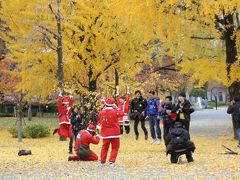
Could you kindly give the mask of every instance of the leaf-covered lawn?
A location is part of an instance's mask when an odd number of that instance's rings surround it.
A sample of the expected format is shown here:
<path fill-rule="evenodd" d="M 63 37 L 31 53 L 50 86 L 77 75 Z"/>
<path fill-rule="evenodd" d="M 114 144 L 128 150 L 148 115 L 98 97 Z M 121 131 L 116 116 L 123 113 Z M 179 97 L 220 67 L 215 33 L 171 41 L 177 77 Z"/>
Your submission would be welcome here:
<path fill-rule="evenodd" d="M 62 142 L 58 141 L 58 136 L 52 136 L 40 139 L 23 139 L 23 143 L 18 143 L 17 140 L 12 138 L 5 128 L 0 131 L 1 142 L 0 140 L 0 176 L 8 178 L 16 178 L 24 176 L 29 177 L 49 178 L 64 177 L 80 177 L 84 179 L 94 179 L 98 178 L 107 179 L 158 179 L 162 178 L 167 179 L 180 179 L 184 178 L 199 179 L 203 179 L 207 178 L 214 179 L 221 179 L 236 178 L 240 177 L 239 155 L 221 155 L 225 150 L 221 147 L 222 143 L 238 152 L 239 150 L 236 146 L 237 142 L 226 136 L 220 137 L 217 139 L 208 139 L 201 137 L 191 136 L 196 145 L 196 151 L 193 155 L 195 162 L 188 164 L 183 156 L 183 163 L 179 165 L 174 165 L 170 163 L 169 159 L 166 155 L 163 141 L 160 145 L 151 145 L 150 140 L 145 141 L 142 134 L 140 134 L 140 139 L 136 142 L 132 129 L 130 135 L 123 135 L 121 139 L 121 145 L 117 162 L 117 166 L 113 168 L 108 167 L 107 163 L 105 167 L 99 167 L 97 162 L 68 162 L 68 141 Z M 33 155 L 29 156 L 23 156 L 19 157 L 17 154 L 20 149 L 32 150 Z M 92 145 L 91 147 L 99 156 L 101 144 L 96 146 Z"/>

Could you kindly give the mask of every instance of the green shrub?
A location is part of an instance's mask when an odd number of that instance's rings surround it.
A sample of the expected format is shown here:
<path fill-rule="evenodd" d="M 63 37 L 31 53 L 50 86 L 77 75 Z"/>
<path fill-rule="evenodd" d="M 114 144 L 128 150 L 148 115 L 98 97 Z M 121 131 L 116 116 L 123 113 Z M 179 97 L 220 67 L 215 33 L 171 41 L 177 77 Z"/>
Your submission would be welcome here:
<path fill-rule="evenodd" d="M 10 134 L 11 134 L 13 138 L 17 138 L 18 136 L 18 129 L 15 127 L 13 127 L 8 130 Z M 26 136 L 24 132 L 24 129 L 22 132 L 22 138 L 26 138 Z"/>
<path fill-rule="evenodd" d="M 28 126 L 23 128 L 22 131 L 22 138 L 27 138 L 25 137 L 31 138 L 35 138 L 46 137 L 50 135 L 50 130 L 47 126 L 40 124 L 31 124 L 33 125 L 28 125 Z M 15 127 L 13 127 L 8 130 L 12 136 L 13 138 L 17 138 L 18 136 L 18 129 Z"/>
<path fill-rule="evenodd" d="M 35 138 L 42 137 L 46 137 L 50 135 L 50 129 L 48 127 L 41 124 L 33 124 L 28 126 L 27 126 L 25 130 L 23 131 L 25 132 L 27 137 Z"/>

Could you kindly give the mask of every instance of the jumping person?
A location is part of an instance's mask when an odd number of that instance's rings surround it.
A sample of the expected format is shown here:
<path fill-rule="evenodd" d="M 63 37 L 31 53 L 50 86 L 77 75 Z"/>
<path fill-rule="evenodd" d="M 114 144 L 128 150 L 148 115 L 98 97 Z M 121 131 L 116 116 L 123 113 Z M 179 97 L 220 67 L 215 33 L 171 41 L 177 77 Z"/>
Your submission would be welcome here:
<path fill-rule="evenodd" d="M 145 112 L 147 105 L 147 101 L 146 99 L 142 97 L 141 91 L 137 90 L 135 93 L 135 97 L 131 102 L 131 119 L 135 120 L 134 121 L 134 130 L 136 138 L 137 141 L 139 137 L 138 126 L 140 120 L 141 123 L 141 127 L 144 132 L 145 136 L 145 140 L 149 139 L 148 138 L 148 132 L 145 126 Z"/>
<path fill-rule="evenodd" d="M 115 105 L 115 102 L 113 98 L 109 98 L 106 100 L 105 107 L 99 112 L 98 119 L 98 127 L 100 127 L 100 133 L 103 140 L 103 144 L 102 146 L 101 153 L 100 166 L 102 166 L 106 163 L 107 153 L 110 145 L 111 143 L 111 149 L 112 147 L 111 154 L 109 160 L 109 165 L 113 167 L 115 166 L 115 162 L 117 157 L 120 145 L 120 128 L 118 120 L 125 114 L 121 111 L 117 109 L 119 108 Z"/>
<path fill-rule="evenodd" d="M 129 104 L 130 94 L 129 87 L 127 87 L 127 90 L 126 97 L 120 97 L 119 92 L 119 88 L 120 87 L 116 86 L 116 99 L 118 106 L 119 110 L 123 112 L 124 114 L 124 116 L 119 119 L 120 131 L 122 135 L 123 133 L 123 128 L 125 128 L 126 135 L 127 134 L 129 134 L 130 130 L 130 121 L 128 117 L 128 112 Z"/>
<path fill-rule="evenodd" d="M 54 130 L 53 134 L 55 134 L 57 131 L 61 139 L 64 138 L 71 138 L 72 136 L 72 132 L 71 117 L 71 111 L 73 104 L 73 97 L 71 93 L 70 92 L 69 96 L 62 97 L 62 91 L 60 91 L 59 94 L 58 98 L 58 102 L 59 120 L 59 128 Z"/>
<path fill-rule="evenodd" d="M 152 140 L 151 144 L 160 144 L 161 140 L 161 136 L 160 121 L 160 102 L 159 98 L 155 97 L 155 92 L 153 91 L 149 91 L 149 99 L 147 103 L 146 112 L 146 119 L 150 120 L 149 121 L 150 129 Z M 155 134 L 155 130 L 156 128 L 156 132 Z M 156 135 L 157 133 L 157 137 L 156 139 Z"/>
<path fill-rule="evenodd" d="M 74 148 L 77 155 L 73 156 L 69 156 L 68 160 L 71 161 L 83 160 L 84 161 L 96 161 L 98 160 L 98 156 L 91 150 L 90 149 L 90 144 L 98 144 L 100 140 L 99 136 L 94 136 L 96 135 L 95 130 L 95 126 L 91 123 L 86 130 L 81 130 L 78 134 L 76 140 L 75 148 Z"/>

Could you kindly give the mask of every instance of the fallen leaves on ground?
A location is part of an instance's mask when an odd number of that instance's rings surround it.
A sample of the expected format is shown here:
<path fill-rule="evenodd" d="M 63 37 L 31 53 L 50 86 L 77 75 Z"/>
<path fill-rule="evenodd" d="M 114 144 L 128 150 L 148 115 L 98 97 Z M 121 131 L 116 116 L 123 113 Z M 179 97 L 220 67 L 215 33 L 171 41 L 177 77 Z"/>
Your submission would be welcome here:
<path fill-rule="evenodd" d="M 166 156 L 164 143 L 162 140 L 161 145 L 151 145 L 149 140 L 145 142 L 144 137 L 141 133 L 137 142 L 132 131 L 129 135 L 123 135 L 121 138 L 121 145 L 117 161 L 117 166 L 111 169 L 107 164 L 103 167 L 99 167 L 97 162 L 68 162 L 68 145 L 69 141 L 59 141 L 57 136 L 51 136 L 46 138 L 34 139 L 23 139 L 23 142 L 18 143 L 17 139 L 11 138 L 10 134 L 5 129 L 0 132 L 1 141 L 0 144 L 0 175 L 3 177 L 13 177 L 18 178 L 23 176 L 32 177 L 70 177 L 80 177 L 86 179 L 95 179 L 100 176 L 103 179 L 157 179 L 161 178 L 168 179 L 179 179 L 184 178 L 199 179 L 212 178 L 214 179 L 219 178 L 223 179 L 240 177 L 239 159 L 239 155 L 223 155 L 224 150 L 221 145 L 223 144 L 237 152 L 240 150 L 236 147 L 237 142 L 230 137 L 224 136 L 214 139 L 203 137 L 191 136 L 196 146 L 196 151 L 193 155 L 195 161 L 192 163 L 187 163 L 186 158 L 183 156 L 183 163 L 174 165 L 170 163 L 170 156 Z M 22 149 L 31 150 L 33 155 L 25 156 L 18 156 L 17 152 Z M 91 149 L 95 151 L 99 156 L 101 147 L 101 143 L 98 145 L 91 145 Z"/>

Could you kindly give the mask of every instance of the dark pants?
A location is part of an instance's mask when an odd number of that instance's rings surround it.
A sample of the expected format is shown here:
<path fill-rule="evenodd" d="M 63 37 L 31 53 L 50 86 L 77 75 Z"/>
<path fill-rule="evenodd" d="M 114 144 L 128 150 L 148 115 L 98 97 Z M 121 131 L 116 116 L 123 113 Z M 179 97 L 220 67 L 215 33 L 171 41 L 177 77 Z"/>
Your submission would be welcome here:
<path fill-rule="evenodd" d="M 167 147 L 166 140 L 169 133 L 169 131 L 171 127 L 172 126 L 170 126 L 166 124 L 164 124 L 163 129 L 163 136 L 165 144 Z"/>
<path fill-rule="evenodd" d="M 130 125 L 126 126 L 124 125 L 120 125 L 120 131 L 122 135 L 125 127 L 125 131 L 127 135 L 128 134 L 130 133 Z"/>
<path fill-rule="evenodd" d="M 191 121 L 182 120 L 178 121 L 181 122 L 183 127 L 189 132 L 190 122 Z"/>
<path fill-rule="evenodd" d="M 134 119 L 134 131 L 136 136 L 139 136 L 138 127 L 139 122 L 141 121 L 141 127 L 144 132 L 145 136 L 146 135 L 148 134 L 147 130 L 145 126 L 145 118 L 142 116 L 135 116 Z"/>
<path fill-rule="evenodd" d="M 73 131 L 73 134 L 71 138 L 70 139 L 69 146 L 69 150 L 72 150 L 73 146 L 73 142 L 76 142 L 76 138 L 78 133 L 78 131 Z"/>
<path fill-rule="evenodd" d="M 193 162 L 192 152 L 190 151 L 188 151 L 184 153 L 175 153 L 171 154 L 170 161 L 171 159 L 171 163 L 177 163 L 178 161 L 179 156 L 182 156 L 180 155 L 185 154 L 188 162 Z"/>

